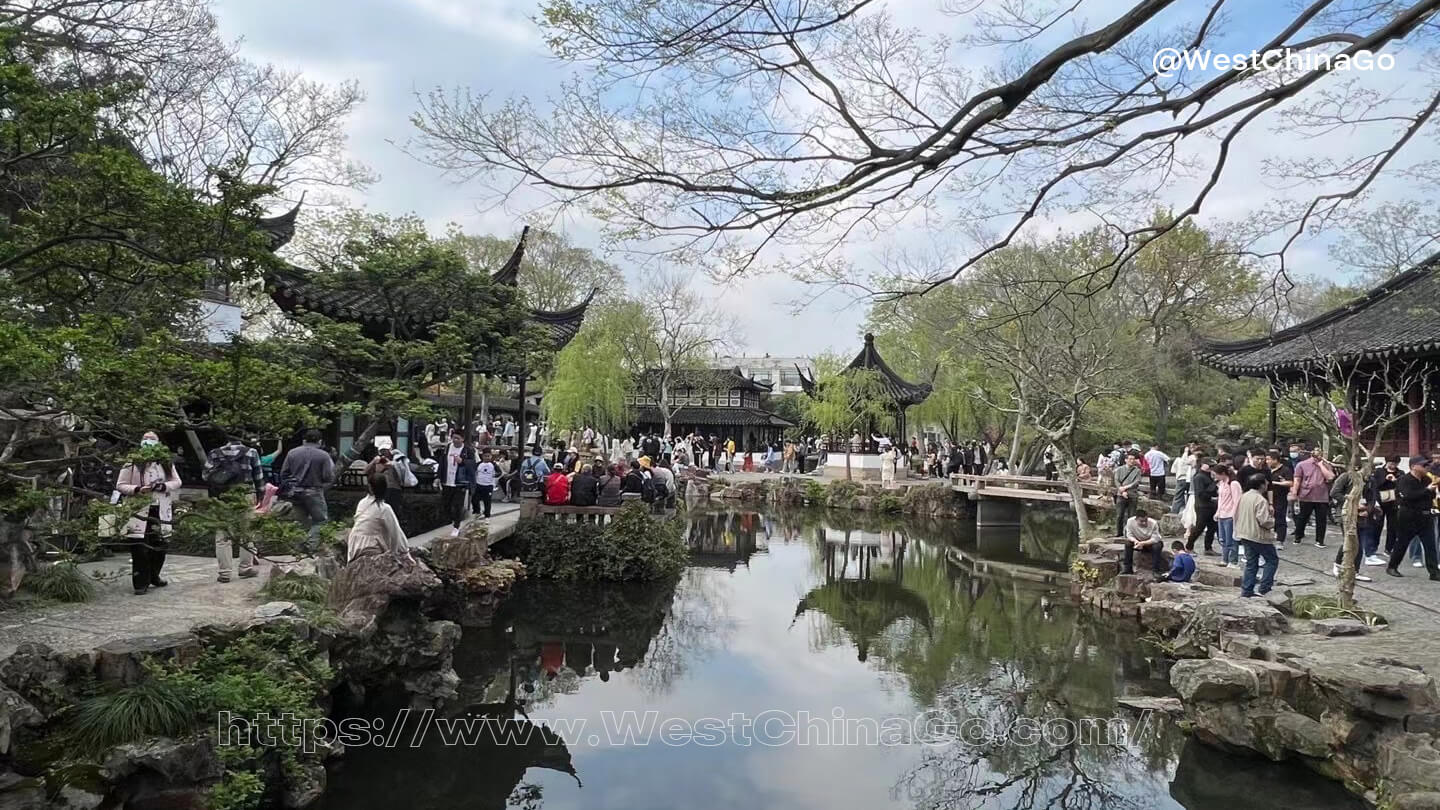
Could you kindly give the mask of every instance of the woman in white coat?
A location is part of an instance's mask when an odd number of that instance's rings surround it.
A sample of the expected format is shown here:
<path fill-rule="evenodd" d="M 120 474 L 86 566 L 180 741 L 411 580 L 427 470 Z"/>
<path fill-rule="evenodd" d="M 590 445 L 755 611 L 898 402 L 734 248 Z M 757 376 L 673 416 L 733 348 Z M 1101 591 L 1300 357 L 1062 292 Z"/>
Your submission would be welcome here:
<path fill-rule="evenodd" d="M 390 556 L 398 561 L 413 562 L 408 545 L 408 540 L 390 504 L 386 502 L 389 486 L 384 475 L 376 473 L 368 477 L 368 494 L 357 504 L 353 523 L 347 539 L 346 560 L 352 562 L 362 556 L 377 554 Z"/>
<path fill-rule="evenodd" d="M 115 488 L 126 498 L 140 496 L 140 508 L 127 523 L 125 533 L 131 551 L 132 585 L 135 595 L 143 595 L 152 587 L 163 587 L 169 583 L 160 576 L 172 527 L 174 501 L 178 497 L 182 482 L 158 436 L 152 431 L 144 434 L 138 459 L 120 470 Z"/>

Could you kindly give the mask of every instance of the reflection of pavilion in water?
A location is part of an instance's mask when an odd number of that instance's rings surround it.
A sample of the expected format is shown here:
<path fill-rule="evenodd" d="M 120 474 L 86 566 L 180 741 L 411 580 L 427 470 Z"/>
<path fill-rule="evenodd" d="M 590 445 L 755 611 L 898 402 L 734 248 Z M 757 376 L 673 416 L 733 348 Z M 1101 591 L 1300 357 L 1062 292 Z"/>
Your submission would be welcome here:
<path fill-rule="evenodd" d="M 794 614 L 795 620 L 810 611 L 818 612 L 844 631 L 856 649 L 858 660 L 866 661 L 876 638 L 901 619 L 914 621 L 929 634 L 931 630 L 931 614 L 926 600 L 903 586 L 905 554 L 909 541 L 902 529 L 868 531 L 856 529 L 833 529 L 820 526 L 817 530 L 825 572 L 825 583 L 809 591 L 798 603 Z"/>
<path fill-rule="evenodd" d="M 817 533 L 821 542 L 827 581 L 851 579 L 868 580 L 874 576 L 877 565 L 882 573 L 892 571 L 895 584 L 903 582 L 905 551 L 909 540 L 903 529 L 891 528 L 878 531 L 855 529 L 839 529 L 817 526 Z"/>
<path fill-rule="evenodd" d="M 686 541 L 691 554 L 691 565 L 725 569 L 733 572 L 737 565 L 748 565 L 753 553 L 767 551 L 771 536 L 777 531 L 772 518 L 757 512 L 703 512 L 689 515 Z"/>

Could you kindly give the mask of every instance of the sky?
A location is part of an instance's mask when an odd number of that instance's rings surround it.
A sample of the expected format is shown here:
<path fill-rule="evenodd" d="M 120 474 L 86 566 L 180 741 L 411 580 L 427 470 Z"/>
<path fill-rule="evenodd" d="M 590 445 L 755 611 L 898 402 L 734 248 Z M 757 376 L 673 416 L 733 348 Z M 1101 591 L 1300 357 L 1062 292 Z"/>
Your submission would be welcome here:
<path fill-rule="evenodd" d="M 525 96 L 542 103 L 565 77 L 567 68 L 551 57 L 530 17 L 538 0 L 216 0 L 216 11 L 224 35 L 243 39 L 242 50 L 249 58 L 304 72 L 307 77 L 332 83 L 355 79 L 368 97 L 349 124 L 351 156 L 375 169 L 381 179 L 365 193 L 364 205 L 380 213 L 418 213 L 437 233 L 453 221 L 472 234 L 517 235 L 524 213 L 483 206 L 483 189 L 453 182 L 405 153 L 401 145 L 415 133 L 409 119 L 416 109 L 416 93 L 464 88 L 498 97 Z M 813 355 L 829 350 L 848 357 L 860 348 L 865 305 L 846 293 L 825 290 L 774 274 L 751 277 L 720 288 L 696 273 L 695 285 L 730 321 L 731 354 Z M 1267 159 L 1363 148 L 1367 143 L 1347 142 L 1357 134 L 1341 132 L 1321 141 L 1290 140 L 1265 129 L 1248 132 L 1234 146 L 1231 171 L 1211 194 L 1200 224 L 1243 219 L 1258 201 L 1277 190 L 1256 181 Z M 846 244 L 846 256 L 864 270 L 874 271 L 888 249 L 945 237 L 924 220 L 886 233 L 872 243 Z M 1303 274 L 1338 277 L 1322 237 L 1304 240 L 1290 253 L 1291 266 Z M 884 6 L 902 23 L 938 31 L 934 11 L 941 3 L 893 0 Z M 579 217 L 549 224 L 578 244 L 594 248 L 600 244 L 598 223 Z M 1110 17 L 1123 0 L 1095 0 L 1087 5 L 1090 21 Z M 1042 229 L 1089 227 L 1083 214 L 1041 222 Z M 1173 203 L 1186 203 L 1201 177 L 1172 183 Z M 1199 153 L 1214 151 L 1214 141 L 1201 136 L 1186 142 Z M 1396 183 L 1381 182 L 1378 194 L 1395 196 Z M 612 256 L 633 280 L 640 269 Z M 1236 44 L 1250 42 L 1243 28 L 1233 31 Z M 1399 86 L 1403 77 L 1395 75 L 1381 79 Z M 979 58 L 962 49 L 958 52 L 967 62 Z M 1257 20 L 1269 29 L 1276 20 Z"/>
<path fill-rule="evenodd" d="M 456 184 L 405 153 L 401 145 L 411 134 L 416 92 L 461 86 L 542 97 L 561 80 L 563 70 L 550 56 L 529 18 L 536 3 L 511 0 L 218 0 L 215 8 L 223 35 L 242 38 L 242 52 L 250 59 L 304 72 L 308 78 L 335 83 L 355 78 L 368 97 L 349 125 L 351 156 L 372 167 L 381 179 L 365 193 L 364 204 L 372 210 L 392 214 L 413 212 L 425 219 L 435 233 L 452 221 L 471 233 L 515 235 L 523 223 L 517 213 L 484 208 L 479 190 Z M 865 306 L 844 293 L 822 291 L 786 277 L 766 276 L 720 287 L 697 275 L 695 286 L 730 318 L 733 353 L 811 356 L 828 350 L 849 356 L 860 349 Z M 562 221 L 553 226 L 579 245 L 597 247 L 599 228 L 586 221 Z M 633 279 L 639 271 L 618 261 Z"/>

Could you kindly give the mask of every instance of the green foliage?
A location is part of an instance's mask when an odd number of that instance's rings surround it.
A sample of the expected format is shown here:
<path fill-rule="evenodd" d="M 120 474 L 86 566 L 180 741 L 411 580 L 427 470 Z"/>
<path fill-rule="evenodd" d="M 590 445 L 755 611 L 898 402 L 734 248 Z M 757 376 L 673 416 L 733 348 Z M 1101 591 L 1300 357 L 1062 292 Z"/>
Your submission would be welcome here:
<path fill-rule="evenodd" d="M 177 548 L 194 553 L 213 554 L 215 532 L 224 531 L 234 541 L 261 554 L 275 555 L 302 556 L 309 553 L 307 531 L 296 521 L 284 516 L 255 515 L 247 488 L 237 487 L 229 490 L 218 498 L 209 498 L 197 501 L 177 521 L 173 543 Z"/>
<path fill-rule="evenodd" d="M 836 508 L 847 509 L 852 506 L 856 498 L 863 494 L 863 485 L 857 482 L 846 480 L 836 480 L 829 485 L 828 496 L 825 501 L 827 505 Z"/>
<path fill-rule="evenodd" d="M 38 596 L 60 602 L 71 603 L 87 602 L 93 599 L 95 594 L 95 586 L 92 578 L 79 570 L 77 565 L 68 560 L 42 567 L 26 575 L 22 582 L 22 587 Z"/>
<path fill-rule="evenodd" d="M 557 354 L 544 389 L 545 395 L 541 402 L 545 420 L 556 429 L 575 429 L 588 425 L 604 433 L 612 433 L 628 429 L 631 423 L 625 397 L 634 390 L 634 375 L 625 367 L 618 329 L 622 327 L 607 309 L 590 316 L 575 339 Z"/>
<path fill-rule="evenodd" d="M 177 736 L 195 727 L 199 719 L 200 703 L 194 690 L 186 684 L 152 677 L 132 686 L 89 698 L 77 704 L 67 713 L 66 734 L 70 743 L 92 753 L 99 753 L 119 744 L 138 741 L 153 736 Z"/>
<path fill-rule="evenodd" d="M 903 504 L 901 498 L 895 494 L 891 493 L 886 493 L 877 497 L 874 502 L 872 507 L 875 512 L 890 514 L 897 514 L 901 512 L 903 508 Z"/>
<path fill-rule="evenodd" d="M 818 481 L 811 479 L 807 479 L 805 483 L 803 496 L 810 504 L 821 505 L 826 503 L 828 494 L 827 487 Z"/>
<path fill-rule="evenodd" d="M 208 796 L 206 805 L 209 810 L 255 810 L 260 807 L 265 788 L 264 781 L 260 774 L 248 771 L 228 771 L 221 782 L 212 787 Z"/>
<path fill-rule="evenodd" d="M 650 513 L 643 504 L 631 504 L 623 509 L 603 528 L 588 524 L 563 523 L 544 519 L 525 520 L 519 525 L 512 543 L 528 574 L 541 579 L 616 581 L 652 581 L 678 576 L 689 559 L 678 521 L 664 520 Z"/>
<path fill-rule="evenodd" d="M 809 422 L 838 441 L 848 440 L 853 432 L 873 430 L 883 432 L 891 430 L 894 424 L 893 405 L 886 382 L 879 372 L 872 369 L 847 369 L 830 359 L 822 357 L 816 359 L 817 387 L 815 396 L 807 401 Z"/>
<path fill-rule="evenodd" d="M 1388 624 L 1388 620 L 1379 614 L 1357 607 L 1348 608 L 1343 606 L 1336 595 L 1313 593 L 1294 597 L 1292 604 L 1292 611 L 1297 618 L 1314 619 L 1346 618 L 1357 620 L 1372 626 Z"/>
<path fill-rule="evenodd" d="M 261 590 L 261 594 L 268 599 L 283 601 L 323 604 L 327 600 L 329 589 L 329 582 L 319 576 L 302 574 L 294 572 L 286 572 L 271 579 Z"/>

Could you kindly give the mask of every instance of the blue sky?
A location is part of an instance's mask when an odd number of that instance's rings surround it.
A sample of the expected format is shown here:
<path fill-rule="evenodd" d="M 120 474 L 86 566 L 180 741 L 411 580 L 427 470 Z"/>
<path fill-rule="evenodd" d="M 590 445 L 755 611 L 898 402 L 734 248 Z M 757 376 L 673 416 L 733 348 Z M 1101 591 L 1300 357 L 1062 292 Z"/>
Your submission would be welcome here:
<path fill-rule="evenodd" d="M 513 234 L 519 231 L 521 212 L 482 207 L 482 189 L 455 184 L 405 154 L 399 145 L 411 136 L 416 92 L 460 87 L 501 97 L 526 96 L 542 103 L 565 75 L 567 68 L 551 58 L 529 16 L 536 10 L 536 0 L 217 0 L 216 10 L 225 36 L 244 38 L 243 50 L 250 58 L 297 70 L 324 82 L 357 79 L 368 98 L 350 124 L 350 153 L 377 171 L 381 179 L 364 198 L 368 208 L 393 214 L 416 212 L 437 231 L 451 221 L 474 233 Z M 839 292 L 824 293 L 783 276 L 749 278 L 721 289 L 697 277 L 702 293 L 730 316 L 735 353 L 812 355 L 830 349 L 848 356 L 858 348 L 864 307 Z M 1304 141 L 1259 128 L 1237 141 L 1231 172 L 1212 193 L 1200 220 L 1202 224 L 1242 219 L 1280 189 L 1267 187 L 1260 170 L 1268 158 L 1364 149 L 1370 142 L 1352 132 L 1329 139 Z M 845 253 L 864 270 L 873 270 L 886 251 L 946 238 L 946 230 L 921 222 L 888 232 L 874 243 L 847 243 Z M 1291 269 L 1304 274 L 1336 276 L 1325 247 L 1332 234 L 1303 239 L 1290 255 Z M 900 22 L 934 30 L 955 20 L 935 17 L 936 2 L 894 0 L 885 6 Z M 583 246 L 599 245 L 597 223 L 578 218 L 553 224 Z M 1094 0 L 1085 5 L 1087 21 L 1107 20 L 1131 0 Z M 1248 50 L 1257 32 L 1231 22 L 1219 44 Z M 1245 25 L 1274 24 L 1290 5 L 1273 2 L 1275 21 L 1247 1 Z M 1163 192 L 1186 202 L 1199 177 L 1174 182 Z M 1089 227 L 1082 214 L 1043 222 L 1044 229 Z M 999 54 L 955 48 L 957 57 L 972 65 Z M 1408 190 L 1392 181 L 1379 184 L 1378 196 L 1403 196 Z M 1214 151 L 1212 139 L 1195 137 L 1186 145 L 1201 155 Z M 1393 74 L 1369 79 L 1398 86 L 1406 79 Z M 1194 6 L 1183 2 L 1176 12 L 1190 20 Z M 635 269 L 619 258 L 616 262 L 633 273 Z"/>
<path fill-rule="evenodd" d="M 393 214 L 417 212 L 437 231 L 451 221 L 474 233 L 513 234 L 521 224 L 518 213 L 483 208 L 479 190 L 450 182 L 441 173 L 410 158 L 397 146 L 413 134 L 409 118 L 415 108 L 415 93 L 456 86 L 543 98 L 565 73 L 549 55 L 529 17 L 536 4 L 503 0 L 219 0 L 215 8 L 226 37 L 243 37 L 242 51 L 253 59 L 304 72 L 309 77 L 330 82 L 357 79 L 368 98 L 350 124 L 350 153 L 377 171 L 381 179 L 364 198 L 368 208 Z M 710 300 L 730 314 L 737 353 L 813 355 L 831 348 L 846 355 L 858 350 L 864 309 L 842 294 L 829 293 L 795 313 L 794 302 L 812 298 L 817 291 L 791 279 L 770 276 L 719 288 L 697 277 L 696 284 Z M 579 244 L 597 246 L 598 229 L 589 221 L 565 221 L 557 225 Z"/>

